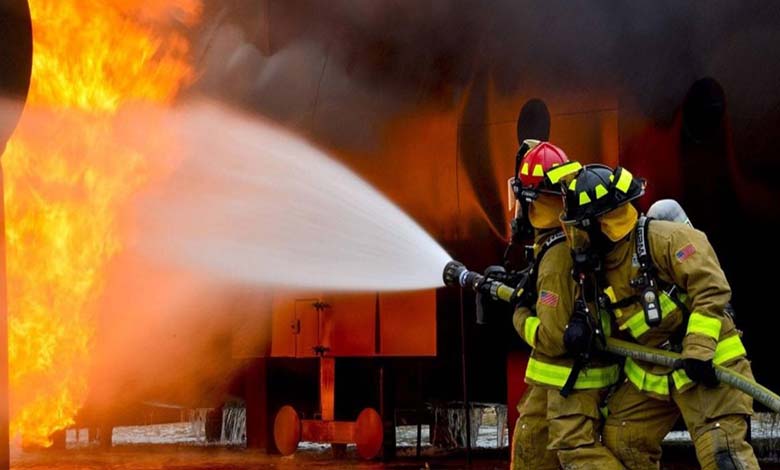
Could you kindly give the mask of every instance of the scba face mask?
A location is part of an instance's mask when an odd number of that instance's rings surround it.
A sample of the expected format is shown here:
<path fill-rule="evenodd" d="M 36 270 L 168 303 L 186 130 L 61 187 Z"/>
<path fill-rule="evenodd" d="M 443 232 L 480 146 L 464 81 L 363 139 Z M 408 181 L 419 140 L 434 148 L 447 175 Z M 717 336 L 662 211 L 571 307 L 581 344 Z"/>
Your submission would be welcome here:
<path fill-rule="evenodd" d="M 566 236 L 567 242 L 570 248 L 575 252 L 587 250 L 591 247 L 591 238 L 588 230 L 580 223 L 574 223 L 560 222 Z"/>
<path fill-rule="evenodd" d="M 571 223 L 562 225 L 567 238 L 567 241 L 571 249 L 574 264 L 573 269 L 573 275 L 575 279 L 582 279 L 589 273 L 594 273 L 600 271 L 602 265 L 600 252 L 596 249 L 592 241 L 593 237 L 589 230 L 578 224 Z M 590 225 L 598 230 L 598 225 L 593 220 Z"/>
<path fill-rule="evenodd" d="M 575 253 L 590 252 L 597 254 L 600 256 L 606 255 L 614 246 L 614 242 L 607 237 L 602 231 L 599 221 L 595 219 L 585 219 L 585 220 L 574 222 L 564 222 L 562 225 L 570 247 Z"/>

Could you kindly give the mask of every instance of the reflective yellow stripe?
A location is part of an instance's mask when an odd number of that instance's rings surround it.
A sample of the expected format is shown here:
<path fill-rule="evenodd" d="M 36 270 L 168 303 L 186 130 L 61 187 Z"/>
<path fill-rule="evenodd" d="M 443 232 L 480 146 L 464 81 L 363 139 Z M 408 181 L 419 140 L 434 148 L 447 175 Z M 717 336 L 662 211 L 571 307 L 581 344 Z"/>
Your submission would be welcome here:
<path fill-rule="evenodd" d="M 677 305 L 671 297 L 665 292 L 661 292 L 659 296 L 660 298 L 660 304 L 662 312 L 662 317 L 666 316 L 677 308 Z"/>
<path fill-rule="evenodd" d="M 672 372 L 672 376 L 676 389 L 680 389 L 688 384 L 692 382 L 692 381 L 687 375 L 683 369 L 679 369 Z"/>
<path fill-rule="evenodd" d="M 524 339 L 531 347 L 535 347 L 535 338 L 537 330 L 540 324 L 540 318 L 533 316 L 531 316 L 526 319 L 523 330 L 524 330 Z"/>
<path fill-rule="evenodd" d="M 558 184 L 563 177 L 579 171 L 582 167 L 581 163 L 574 161 L 570 161 L 548 170 L 547 175 L 546 175 L 551 184 Z"/>
<path fill-rule="evenodd" d="M 526 161 L 522 166 L 521 171 L 520 170 L 521 175 L 529 175 L 529 171 L 528 164 Z"/>
<path fill-rule="evenodd" d="M 615 183 L 616 188 L 623 192 L 623 193 L 627 193 L 631 183 L 632 179 L 632 175 L 629 171 L 624 168 L 621 168 L 621 173 L 619 178 L 616 184 Z"/>
<path fill-rule="evenodd" d="M 605 288 L 603 292 L 607 295 L 611 302 L 613 302 L 613 303 L 617 301 L 616 296 L 612 287 L 613 286 L 607 286 L 609 287 Z"/>
<path fill-rule="evenodd" d="M 668 394 L 668 380 L 666 375 L 657 375 L 645 371 L 631 359 L 627 357 L 624 370 L 630 381 L 640 390 L 653 392 L 657 394 L 664 395 Z M 739 336 L 735 335 L 724 340 L 718 343 L 713 360 L 713 364 L 722 364 L 740 356 L 746 355 L 746 350 Z M 684 370 L 680 369 L 671 373 L 672 379 L 676 388 L 679 389 L 693 382 L 687 375 Z"/>
<path fill-rule="evenodd" d="M 536 164 L 534 167 L 533 172 L 533 176 L 540 177 L 544 176 L 544 170 L 541 164 Z"/>
<path fill-rule="evenodd" d="M 742 356 L 747 354 L 746 350 L 738 334 L 734 336 L 730 337 L 718 343 L 713 359 L 714 364 L 722 364 L 731 360 L 737 357 Z"/>
<path fill-rule="evenodd" d="M 562 388 L 566 382 L 571 372 L 570 367 L 544 363 L 532 357 L 529 361 L 526 371 L 526 378 L 542 384 L 549 385 L 558 388 Z M 591 389 L 604 388 L 617 382 L 619 374 L 619 370 L 617 365 L 607 367 L 583 369 L 579 374 L 574 389 Z"/>
<path fill-rule="evenodd" d="M 579 195 L 579 204 L 581 205 L 585 205 L 591 202 L 590 198 L 586 192 L 581 192 Z"/>
<path fill-rule="evenodd" d="M 615 296 L 614 289 L 610 286 L 609 286 L 602 292 L 604 292 L 612 303 L 616 303 L 617 301 L 616 294 Z M 622 315 L 622 311 L 621 313 L 620 309 L 616 309 L 615 308 L 614 313 L 617 318 L 620 318 Z"/>
<path fill-rule="evenodd" d="M 639 310 L 630 316 L 626 322 L 621 325 L 620 329 L 623 330 L 628 329 L 634 338 L 638 338 L 643 334 L 649 331 L 650 327 L 646 324 L 643 310 Z M 677 305 L 666 292 L 661 292 L 659 296 L 660 300 L 661 312 L 662 318 L 665 318 L 678 307 Z"/>
<path fill-rule="evenodd" d="M 598 184 L 595 188 L 595 194 L 597 199 L 599 199 L 606 195 L 608 192 L 606 188 L 601 184 Z"/>
<path fill-rule="evenodd" d="M 644 370 L 630 358 L 627 358 L 625 363 L 624 370 L 629 380 L 641 391 L 651 392 L 660 395 L 669 395 L 669 385 L 667 375 L 657 375 L 649 373 Z"/>
<path fill-rule="evenodd" d="M 641 310 L 632 315 L 632 316 L 621 325 L 620 329 L 622 330 L 629 329 L 631 335 L 635 338 L 639 337 L 651 328 L 646 324 L 644 316 L 644 312 Z"/>
<path fill-rule="evenodd" d="M 693 312 L 690 316 L 688 324 L 687 332 L 686 334 L 696 333 L 711 337 L 716 340 L 720 338 L 721 324 L 721 320 L 713 317 L 706 316 L 697 312 Z"/>
<path fill-rule="evenodd" d="M 611 329 L 611 323 L 610 318 L 608 313 L 604 312 L 599 308 L 599 315 L 601 320 L 602 330 L 605 337 L 610 337 L 612 332 Z"/>
<path fill-rule="evenodd" d="M 569 190 L 574 191 L 576 187 L 576 185 L 577 179 L 573 179 L 569 185 L 568 188 Z"/>

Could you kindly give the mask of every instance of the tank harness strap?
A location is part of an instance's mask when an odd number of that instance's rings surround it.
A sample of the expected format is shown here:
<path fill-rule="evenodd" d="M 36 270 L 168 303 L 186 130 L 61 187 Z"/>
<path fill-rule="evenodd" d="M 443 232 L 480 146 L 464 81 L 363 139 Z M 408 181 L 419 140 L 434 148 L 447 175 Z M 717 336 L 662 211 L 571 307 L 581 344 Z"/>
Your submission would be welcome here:
<path fill-rule="evenodd" d="M 634 286 L 642 289 L 639 300 L 644 312 L 646 324 L 651 327 L 659 326 L 662 320 L 662 315 L 656 277 L 656 269 L 652 261 L 648 243 L 647 242 L 647 233 L 651 219 L 643 215 L 641 215 L 637 223 L 636 236 L 636 248 L 637 260 L 639 264 L 639 276 L 631 282 Z"/>
<path fill-rule="evenodd" d="M 545 254 L 554 246 L 566 240 L 566 234 L 561 230 L 556 230 L 556 232 L 551 235 L 542 243 L 538 253 L 531 260 L 529 267 L 528 277 L 525 283 L 527 293 L 532 295 L 531 299 L 535 302 L 536 298 L 536 287 L 538 276 L 538 266 L 541 262 Z"/>
<path fill-rule="evenodd" d="M 652 219 L 643 215 L 638 218 L 635 242 L 636 248 L 637 260 L 639 264 L 640 272 L 651 274 L 655 274 L 655 267 L 652 260 L 647 239 L 649 224 Z"/>
<path fill-rule="evenodd" d="M 556 230 L 556 232 L 548 237 L 543 243 L 540 249 L 539 253 L 536 257 L 540 262 L 542 258 L 547 251 L 554 246 L 566 240 L 566 234 L 561 230 Z"/>
<path fill-rule="evenodd" d="M 683 315 L 683 325 L 672 337 L 670 342 L 674 346 L 680 346 L 687 330 L 687 325 L 690 315 L 690 311 L 680 298 L 680 288 L 673 284 L 659 279 L 657 275 L 658 271 L 656 266 L 653 261 L 648 241 L 648 237 L 650 221 L 655 219 L 642 215 L 639 220 L 640 227 L 637 231 L 637 258 L 640 265 L 640 272 L 644 270 L 647 276 L 652 276 L 652 281 L 657 287 L 656 291 L 659 289 L 665 292 L 674 303 L 681 311 Z M 652 324 L 648 321 L 648 326 L 658 326 Z"/>

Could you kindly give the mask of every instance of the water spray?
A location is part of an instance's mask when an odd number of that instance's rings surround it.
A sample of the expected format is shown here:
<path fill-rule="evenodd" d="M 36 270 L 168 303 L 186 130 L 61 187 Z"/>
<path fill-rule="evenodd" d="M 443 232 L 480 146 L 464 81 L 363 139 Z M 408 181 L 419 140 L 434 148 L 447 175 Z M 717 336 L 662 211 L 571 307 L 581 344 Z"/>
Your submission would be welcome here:
<path fill-rule="evenodd" d="M 303 138 L 259 117 L 250 115 L 211 101 L 195 100 L 178 106 L 173 113 L 165 113 L 163 121 L 176 141 L 182 159 L 169 178 L 139 197 L 134 224 L 138 228 L 135 249 L 145 257 L 157 263 L 180 267 L 204 277 L 225 282 L 285 289 L 367 292 L 429 289 L 441 286 L 441 269 L 451 258 L 441 246 L 411 217 L 382 193 L 344 165 Z"/>

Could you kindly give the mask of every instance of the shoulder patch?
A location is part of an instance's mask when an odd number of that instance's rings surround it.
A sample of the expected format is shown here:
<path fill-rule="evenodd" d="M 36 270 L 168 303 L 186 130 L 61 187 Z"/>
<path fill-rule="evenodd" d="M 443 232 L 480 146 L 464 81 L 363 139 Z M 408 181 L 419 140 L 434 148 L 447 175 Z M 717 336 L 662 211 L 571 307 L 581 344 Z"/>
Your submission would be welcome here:
<path fill-rule="evenodd" d="M 696 253 L 695 246 L 690 243 L 679 249 L 675 254 L 675 257 L 678 262 L 683 262 L 689 258 Z"/>
<path fill-rule="evenodd" d="M 559 300 L 559 296 L 551 291 L 545 290 L 540 290 L 538 301 L 543 305 L 553 307 L 557 307 Z"/>

